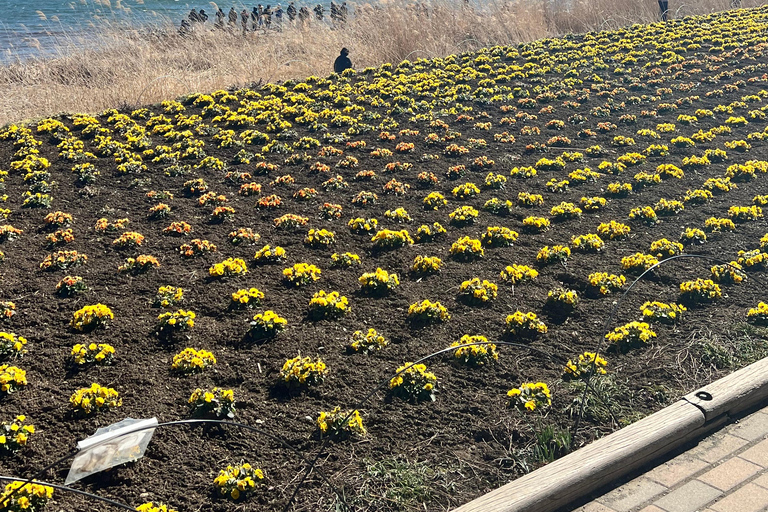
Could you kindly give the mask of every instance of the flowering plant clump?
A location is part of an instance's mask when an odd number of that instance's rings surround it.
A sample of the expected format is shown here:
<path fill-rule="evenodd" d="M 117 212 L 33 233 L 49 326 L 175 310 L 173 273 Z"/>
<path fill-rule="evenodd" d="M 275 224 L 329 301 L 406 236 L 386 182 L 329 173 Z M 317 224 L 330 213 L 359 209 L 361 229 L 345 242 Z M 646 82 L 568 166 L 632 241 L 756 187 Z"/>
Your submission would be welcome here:
<path fill-rule="evenodd" d="M 0 393 L 4 393 L 9 394 L 14 392 L 21 386 L 27 386 L 26 371 L 19 368 L 5 364 L 0 366 Z"/>
<path fill-rule="evenodd" d="M 507 394 L 510 399 L 510 407 L 514 407 L 523 411 L 534 411 L 538 408 L 544 408 L 551 405 L 551 393 L 546 383 L 540 382 L 535 383 L 522 383 L 520 387 L 511 389 Z"/>
<path fill-rule="evenodd" d="M 452 194 L 455 198 L 460 199 L 467 199 L 476 195 L 480 194 L 480 189 L 474 183 L 469 182 L 465 183 L 456 187 L 452 190 Z"/>
<path fill-rule="evenodd" d="M 233 308 L 252 308 L 260 304 L 264 298 L 265 294 L 257 289 L 257 288 L 253 287 L 249 289 L 240 289 L 232 293 L 231 298 L 231 304 Z"/>
<path fill-rule="evenodd" d="M 153 307 L 160 307 L 164 308 L 174 306 L 182 302 L 183 298 L 183 289 L 179 287 L 169 286 L 160 286 L 153 301 Z"/>
<path fill-rule="evenodd" d="M 596 196 L 594 197 L 582 197 L 580 203 L 584 210 L 589 211 L 596 211 L 601 209 L 605 207 L 608 201 L 602 197 Z"/>
<path fill-rule="evenodd" d="M 228 465 L 226 469 L 220 471 L 219 475 L 213 480 L 219 495 L 236 501 L 247 498 L 255 490 L 256 486 L 264 480 L 264 472 L 259 468 L 254 468 L 248 462 L 237 466 Z"/>
<path fill-rule="evenodd" d="M 762 253 L 760 249 L 756 249 L 751 251 L 739 251 L 737 262 L 746 269 L 750 270 L 765 269 L 768 265 L 768 254 Z"/>
<path fill-rule="evenodd" d="M 537 253 L 537 262 L 542 265 L 558 262 L 565 263 L 571 255 L 571 250 L 566 246 L 556 245 L 551 247 L 549 246 L 544 247 Z"/>
<path fill-rule="evenodd" d="M 414 237 L 416 242 L 421 243 L 427 243 L 444 236 L 447 232 L 443 226 L 436 221 L 432 226 L 426 225 L 422 225 L 418 228 Z"/>
<path fill-rule="evenodd" d="M 8 301 L 0 301 L 0 318 L 5 319 L 3 320 L 8 320 L 13 317 L 16 313 L 16 307 L 15 303 Z"/>
<path fill-rule="evenodd" d="M 708 279 L 697 278 L 695 281 L 687 281 L 680 284 L 681 299 L 691 303 L 710 302 L 722 297 L 722 291 L 719 285 Z"/>
<path fill-rule="evenodd" d="M 204 350 L 198 350 L 188 347 L 183 350 L 174 356 L 171 367 L 174 371 L 185 374 L 198 372 L 208 367 L 216 364 L 216 358 L 211 352 Z"/>
<path fill-rule="evenodd" d="M 616 346 L 619 350 L 624 351 L 628 350 L 629 348 L 642 346 L 650 342 L 651 339 L 657 336 L 655 332 L 651 330 L 649 324 L 642 322 L 633 321 L 622 326 L 615 328 L 613 332 L 606 334 L 605 338 Z"/>
<path fill-rule="evenodd" d="M 385 210 L 384 217 L 397 223 L 404 223 L 411 222 L 412 218 L 404 208 L 400 207 L 393 210 Z"/>
<path fill-rule="evenodd" d="M 308 233 L 304 240 L 305 244 L 311 247 L 326 247 L 330 245 L 335 244 L 336 240 L 333 232 L 323 229 L 316 229 L 312 228 Z"/>
<path fill-rule="evenodd" d="M 137 232 L 125 232 L 118 238 L 113 241 L 113 245 L 119 248 L 133 247 L 137 247 L 143 245 L 145 238 L 143 235 Z"/>
<path fill-rule="evenodd" d="M 378 220 L 374 218 L 364 219 L 366 218 L 353 218 L 348 222 L 348 226 L 353 233 L 360 234 L 369 234 L 377 229 Z"/>
<path fill-rule="evenodd" d="M 710 270 L 711 270 L 713 280 L 719 283 L 732 284 L 737 284 L 742 282 L 747 277 L 741 265 L 737 261 L 733 261 L 728 264 L 720 264 L 712 266 Z"/>
<path fill-rule="evenodd" d="M 74 251 L 57 251 L 47 255 L 40 265 L 41 270 L 63 270 L 85 264 L 87 261 L 87 256 L 78 252 L 73 250 Z"/>
<path fill-rule="evenodd" d="M 412 266 L 412 272 L 417 275 L 421 275 L 436 274 L 440 272 L 443 266 L 442 260 L 438 257 L 433 257 L 417 255 Z"/>
<path fill-rule="evenodd" d="M 342 205 L 329 203 L 324 203 L 319 209 L 321 213 L 320 217 L 327 220 L 333 220 L 341 218 L 343 209 Z"/>
<path fill-rule="evenodd" d="M 532 233 L 540 233 L 545 231 L 549 229 L 550 225 L 550 221 L 548 219 L 541 217 L 530 216 L 523 219 L 523 224 L 525 231 Z"/>
<path fill-rule="evenodd" d="M 81 366 L 89 364 L 106 365 L 111 365 L 114 359 L 115 350 L 111 345 L 102 343 L 98 344 L 94 343 L 88 344 L 77 344 L 73 346 L 70 355 L 71 362 L 75 365 Z"/>
<path fill-rule="evenodd" d="M 309 316 L 314 319 L 323 319 L 334 318 L 342 316 L 349 311 L 348 299 L 340 295 L 338 291 L 333 291 L 326 293 L 323 289 L 314 294 L 309 303 Z"/>
<path fill-rule="evenodd" d="M 397 375 L 390 380 L 389 387 L 393 395 L 412 402 L 416 402 L 424 400 L 435 401 L 435 388 L 437 384 L 437 377 L 432 373 L 427 371 L 426 365 L 419 363 L 406 362 L 396 370 Z"/>
<path fill-rule="evenodd" d="M 754 324 L 759 325 L 768 325 L 768 304 L 763 302 L 759 302 L 757 308 L 750 308 L 747 314 L 747 321 Z"/>
<path fill-rule="evenodd" d="M 122 400 L 119 396 L 118 392 L 112 388 L 104 387 L 96 383 L 92 383 L 90 387 L 78 389 L 70 398 L 69 402 L 71 407 L 75 413 L 83 416 L 87 416 L 97 412 L 105 411 L 122 405 Z"/>
<path fill-rule="evenodd" d="M 332 267 L 350 267 L 354 265 L 360 265 L 361 263 L 360 257 L 356 254 L 347 252 L 342 254 L 336 253 L 331 254 Z"/>
<path fill-rule="evenodd" d="M 306 263 L 297 263 L 290 267 L 283 269 L 283 279 L 289 284 L 296 286 L 301 286 L 317 280 L 320 278 L 321 270 L 314 265 Z"/>
<path fill-rule="evenodd" d="M 358 410 L 347 410 L 343 411 L 337 406 L 331 411 L 321 411 L 316 421 L 321 436 L 325 435 L 339 439 L 344 439 L 356 434 L 361 437 L 367 436 L 367 431 L 363 424 L 362 418 Z"/>
<path fill-rule="evenodd" d="M 124 264 L 118 267 L 118 273 L 125 273 L 138 274 L 146 272 L 151 269 L 160 267 L 160 264 L 154 256 L 148 255 L 140 255 L 135 258 L 127 258 Z"/>
<path fill-rule="evenodd" d="M 182 221 L 173 222 L 167 227 L 163 229 L 163 234 L 171 236 L 182 236 L 188 234 L 192 231 L 191 225 L 186 222 Z"/>
<path fill-rule="evenodd" d="M 546 184 L 547 190 L 554 193 L 563 193 L 567 192 L 570 184 L 569 180 L 559 180 L 556 178 L 551 178 Z"/>
<path fill-rule="evenodd" d="M 548 292 L 546 307 L 550 309 L 557 314 L 561 314 L 566 315 L 571 313 L 575 308 L 580 300 L 577 292 L 566 288 L 559 287 Z"/>
<path fill-rule="evenodd" d="M 273 247 L 266 245 L 254 254 L 254 262 L 257 264 L 266 264 L 277 263 L 283 261 L 286 253 L 283 248 L 278 246 Z"/>
<path fill-rule="evenodd" d="M 309 387 L 321 384 L 324 380 L 327 369 L 326 364 L 319 358 L 314 361 L 309 357 L 303 357 L 299 354 L 297 357 L 286 360 L 280 372 L 281 381 L 287 388 L 302 388 Z"/>
<path fill-rule="evenodd" d="M 162 338 L 170 338 L 174 332 L 180 332 L 194 327 L 194 321 L 196 317 L 195 312 L 180 309 L 174 312 L 168 312 L 160 314 L 157 318 L 158 321 L 156 329 L 156 334 Z"/>
<path fill-rule="evenodd" d="M 235 245 L 239 245 L 243 243 L 246 243 L 250 245 L 255 244 L 261 237 L 258 233 L 254 232 L 251 228 L 238 228 L 237 230 L 233 231 L 228 234 L 228 238 L 231 244 Z"/>
<path fill-rule="evenodd" d="M 484 255 L 484 251 L 481 240 L 473 239 L 468 236 L 463 236 L 453 243 L 450 249 L 450 254 L 456 259 L 460 261 L 471 261 L 482 258 Z"/>
<path fill-rule="evenodd" d="M 519 283 L 526 281 L 534 280 L 539 275 L 538 271 L 525 265 L 512 264 L 514 265 L 507 266 L 500 273 L 500 278 L 514 286 Z"/>
<path fill-rule="evenodd" d="M 753 204 L 752 206 L 733 206 L 729 207 L 728 212 L 729 217 L 735 221 L 740 223 L 757 220 L 763 216 L 762 208 Z"/>
<path fill-rule="evenodd" d="M 388 272 L 378 267 L 374 273 L 365 273 L 358 279 L 363 292 L 376 295 L 386 293 L 400 285 L 397 274 Z"/>
<path fill-rule="evenodd" d="M 447 201 L 441 193 L 437 192 L 430 192 L 423 200 L 424 209 L 429 210 L 437 210 L 441 207 L 447 205 Z"/>
<path fill-rule="evenodd" d="M 353 197 L 351 203 L 357 206 L 364 207 L 369 205 L 376 204 L 378 200 L 378 196 L 374 193 L 367 191 L 362 191 Z"/>
<path fill-rule="evenodd" d="M 513 205 L 511 201 L 507 200 L 503 201 L 497 198 L 492 198 L 485 202 L 482 208 L 486 211 L 498 216 L 505 216 L 511 214 L 513 209 Z"/>
<path fill-rule="evenodd" d="M 588 278 L 589 285 L 601 295 L 608 295 L 614 292 L 620 291 L 626 283 L 626 278 L 621 275 L 608 274 L 607 272 L 597 272 L 589 275 Z"/>
<path fill-rule="evenodd" d="M 649 206 L 642 207 L 637 207 L 632 209 L 629 214 L 629 218 L 633 220 L 639 220 L 650 226 L 654 225 L 658 222 L 658 218 L 656 213 L 653 207 Z"/>
<path fill-rule="evenodd" d="M 210 221 L 214 223 L 218 223 L 222 222 L 226 219 L 231 219 L 234 215 L 236 213 L 234 208 L 226 206 L 217 206 L 212 212 L 210 217 Z"/>
<path fill-rule="evenodd" d="M 542 205 L 544 202 L 543 196 L 539 194 L 532 194 L 524 191 L 518 193 L 517 204 L 528 208 Z"/>
<path fill-rule="evenodd" d="M 274 219 L 274 224 L 275 228 L 282 230 L 293 230 L 298 228 L 307 224 L 309 219 L 308 218 L 293 214 L 286 214 Z"/>
<path fill-rule="evenodd" d="M 633 255 L 623 257 L 621 261 L 622 267 L 625 271 L 636 273 L 641 273 L 649 269 L 660 262 L 655 256 L 640 253 L 636 253 Z"/>
<path fill-rule="evenodd" d="M 640 308 L 644 320 L 651 321 L 657 321 L 669 324 L 677 322 L 682 318 L 683 313 L 688 310 L 684 306 L 673 303 L 668 304 L 656 301 L 652 302 L 648 301 L 643 304 Z"/>
<path fill-rule="evenodd" d="M 0 242 L 11 241 L 15 239 L 23 233 L 23 231 L 14 227 L 10 225 L 0 225 Z"/>
<path fill-rule="evenodd" d="M 149 209 L 149 218 L 155 220 L 166 218 L 170 215 L 172 208 L 168 204 L 164 203 L 160 203 L 150 208 Z"/>
<path fill-rule="evenodd" d="M 0 360 L 4 360 L 12 357 L 16 357 L 20 356 L 26 352 L 24 348 L 27 342 L 26 338 L 17 335 L 13 333 L 0 332 Z"/>
<path fill-rule="evenodd" d="M 52 499 L 54 490 L 53 487 L 30 483 L 26 484 L 22 481 L 12 481 L 5 486 L 5 490 L 0 496 L 0 502 L 3 512 L 39 512 L 43 510 L 47 504 L 48 500 Z"/>
<path fill-rule="evenodd" d="M 494 300 L 497 296 L 498 286 L 491 282 L 477 278 L 462 282 L 459 289 L 458 298 L 472 304 L 483 304 Z"/>
<path fill-rule="evenodd" d="M 181 245 L 178 250 L 183 257 L 189 258 L 201 255 L 207 253 L 217 251 L 217 246 L 209 241 L 208 240 L 194 239 L 189 242 L 191 243 Z"/>
<path fill-rule="evenodd" d="M 155 504 L 154 502 L 147 502 L 136 507 L 137 512 L 178 512 L 177 510 L 173 509 L 162 503 Z"/>
<path fill-rule="evenodd" d="M 235 415 L 235 402 L 233 390 L 216 387 L 210 390 L 197 388 L 191 395 L 188 401 L 191 416 L 199 418 L 222 419 L 227 418 L 232 419 Z"/>
<path fill-rule="evenodd" d="M 23 415 L 19 415 L 10 422 L 0 422 L 0 454 L 16 453 L 23 449 L 28 443 L 29 439 L 35 432 L 35 427 L 31 424 L 25 424 L 27 418 Z M 2 495 L 0 495 L 0 503 L 2 503 Z"/>
<path fill-rule="evenodd" d="M 452 224 L 459 226 L 463 226 L 467 225 L 472 224 L 479 214 L 479 212 L 474 208 L 470 206 L 462 206 L 457 208 L 452 212 L 448 215 Z"/>
<path fill-rule="evenodd" d="M 371 238 L 375 249 L 383 250 L 394 249 L 413 244 L 414 240 L 410 236 L 407 230 L 394 231 L 386 229 L 379 231 Z"/>
<path fill-rule="evenodd" d="M 578 359 L 575 363 L 570 359 L 563 369 L 563 380 L 585 380 L 591 375 L 606 375 L 607 360 L 595 353 L 591 352 L 585 352 L 579 355 Z"/>
<path fill-rule="evenodd" d="M 496 349 L 496 345 L 488 342 L 488 340 L 485 336 L 477 335 L 463 335 L 460 340 L 452 343 L 450 347 L 458 347 L 454 353 L 454 358 L 463 363 L 474 366 L 480 366 L 492 363 L 498 360 L 498 353 Z"/>
<path fill-rule="evenodd" d="M 519 235 L 518 233 L 506 227 L 492 226 L 486 227 L 486 232 L 482 235 L 481 240 L 486 246 L 493 247 L 505 247 L 512 246 L 514 242 L 518 239 Z"/>
<path fill-rule="evenodd" d="M 700 244 L 706 242 L 707 238 L 705 232 L 700 229 L 696 228 L 692 228 L 686 227 L 684 231 L 681 233 L 680 240 L 683 245 Z"/>
<path fill-rule="evenodd" d="M 658 215 L 667 216 L 671 216 L 676 215 L 684 211 L 685 207 L 683 202 L 676 200 L 668 200 L 664 198 L 661 198 L 654 207 L 654 209 Z"/>
<path fill-rule="evenodd" d="M 70 225 L 73 221 L 72 215 L 64 212 L 59 211 L 55 211 L 50 213 L 45 216 L 44 222 L 49 228 L 54 229 L 65 227 Z"/>
<path fill-rule="evenodd" d="M 114 319 L 114 315 L 110 308 L 105 305 L 100 304 L 85 306 L 73 314 L 73 318 L 69 324 L 77 331 L 86 332 L 99 328 L 105 328 L 109 321 Z"/>
<path fill-rule="evenodd" d="M 596 234 L 591 233 L 589 234 L 572 237 L 571 244 L 574 250 L 581 252 L 591 253 L 592 252 L 599 252 L 603 249 L 605 245 L 602 239 Z"/>
<path fill-rule="evenodd" d="M 650 253 L 654 254 L 658 258 L 662 260 L 668 257 L 678 255 L 683 253 L 684 249 L 683 245 L 678 242 L 672 242 L 664 238 L 651 242 Z"/>
<path fill-rule="evenodd" d="M 533 338 L 541 334 L 547 333 L 547 326 L 539 319 L 535 313 L 531 312 L 524 313 L 518 310 L 512 314 L 507 316 L 505 320 L 505 331 L 510 336 L 524 338 L 528 339 Z"/>
<path fill-rule="evenodd" d="M 362 331 L 355 331 L 351 337 L 351 342 L 347 349 L 352 352 L 359 352 L 365 354 L 382 349 L 388 345 L 388 341 L 373 328 L 369 328 L 367 333 L 363 333 Z"/>
<path fill-rule="evenodd" d="M 228 258 L 223 261 L 214 265 L 209 268 L 209 275 L 213 277 L 228 277 L 242 275 L 248 272 L 247 266 L 244 260 L 239 258 Z"/>
<path fill-rule="evenodd" d="M 415 303 L 410 305 L 407 315 L 407 320 L 415 326 L 423 326 L 435 323 L 441 323 L 450 320 L 450 315 L 445 307 L 439 302 L 432 302 L 426 299 L 420 303 Z"/>
<path fill-rule="evenodd" d="M 577 207 L 572 203 L 565 202 L 561 202 L 560 205 L 554 206 L 551 210 L 550 214 L 552 215 L 554 219 L 559 221 L 568 219 L 572 219 L 581 217 L 582 213 L 581 208 Z"/>

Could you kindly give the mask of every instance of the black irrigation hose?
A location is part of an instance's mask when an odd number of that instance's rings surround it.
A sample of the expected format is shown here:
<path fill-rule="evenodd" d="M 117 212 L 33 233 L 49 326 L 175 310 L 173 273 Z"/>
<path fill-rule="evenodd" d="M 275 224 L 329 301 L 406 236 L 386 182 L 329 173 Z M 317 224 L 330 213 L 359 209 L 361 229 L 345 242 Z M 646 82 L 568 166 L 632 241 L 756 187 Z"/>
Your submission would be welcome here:
<path fill-rule="evenodd" d="M 309 463 L 302 452 L 291 446 L 278 436 L 271 434 L 253 426 L 237 422 L 205 419 L 189 419 L 166 422 L 155 425 L 140 427 L 121 434 L 120 437 L 142 431 L 166 426 L 194 424 L 208 424 L 227 425 L 234 426 L 257 433 L 278 442 L 298 456 L 305 464 Z M 54 467 L 70 458 L 74 457 L 81 450 L 75 450 L 55 461 L 36 473 L 31 477 L 25 480 L 21 478 L 11 478 L 11 480 L 20 481 L 25 481 L 22 485 L 15 489 L 8 495 L 3 497 L 3 502 L 0 506 L 5 506 L 14 495 L 18 492 L 26 485 L 35 481 L 48 471 Z M 324 472 L 319 471 L 320 477 L 330 486 L 333 491 L 342 501 L 345 507 L 349 509 L 343 496 L 339 492 Z M 115 504 L 117 503 L 97 495 L 73 489 L 66 486 L 59 486 L 58 488 L 71 491 Z M 134 508 L 128 507 L 128 510 L 135 510 Z M 117 504 L 118 506 L 125 507 L 125 505 Z"/>
<path fill-rule="evenodd" d="M 652 272 L 656 268 L 671 261 L 683 258 L 691 258 L 702 259 L 711 261 L 728 266 L 738 271 L 744 270 L 730 263 L 708 255 L 686 254 L 672 256 L 657 263 L 643 272 L 640 276 L 637 277 L 618 299 L 614 305 L 603 327 L 602 332 L 608 332 L 609 327 L 617 314 L 618 310 L 624 299 L 638 282 L 647 274 Z M 571 441 L 571 449 L 573 447 L 581 420 L 583 416 L 587 393 L 590 388 L 590 380 L 597 370 L 597 359 L 605 339 L 603 335 L 599 340 L 595 349 L 595 357 L 593 361 L 591 371 L 587 372 L 586 385 L 582 397 L 579 412 L 573 426 Z M 749 276 L 765 287 L 765 283 L 760 279 L 755 276 Z"/>
<path fill-rule="evenodd" d="M 121 509 L 135 512 L 136 508 L 124 504 L 101 496 L 67 486 L 36 480 L 30 481 L 26 481 L 21 487 L 30 483 L 51 487 L 58 490 L 66 491 L 81 495 L 107 503 Z M 0 475 L 0 481 L 13 481 L 20 482 L 25 480 L 22 478 L 10 477 Z M 3 503 L 3 507 L 13 494 L 13 492 Z"/>
<path fill-rule="evenodd" d="M 407 371 L 412 367 L 434 357 L 450 351 L 455 351 L 458 347 L 453 346 L 434 352 L 419 359 L 411 363 L 390 377 L 382 381 L 376 387 L 354 406 L 346 416 L 339 424 L 336 431 L 346 425 L 356 409 L 357 410 L 367 402 L 381 389 L 387 386 L 392 379 Z M 302 478 L 297 485 L 291 498 L 283 509 L 283 512 L 287 512 L 293 501 L 322 454 L 331 436 L 328 436 L 324 438 L 320 447 L 310 466 L 306 469 Z M 555 354 L 527 345 L 512 342 L 502 341 L 488 342 L 478 342 L 463 344 L 461 346 L 467 346 L 496 344 L 523 348 L 530 351 L 535 351 L 551 358 L 565 360 Z M 350 510 L 347 504 L 344 503 L 346 510 Z"/>

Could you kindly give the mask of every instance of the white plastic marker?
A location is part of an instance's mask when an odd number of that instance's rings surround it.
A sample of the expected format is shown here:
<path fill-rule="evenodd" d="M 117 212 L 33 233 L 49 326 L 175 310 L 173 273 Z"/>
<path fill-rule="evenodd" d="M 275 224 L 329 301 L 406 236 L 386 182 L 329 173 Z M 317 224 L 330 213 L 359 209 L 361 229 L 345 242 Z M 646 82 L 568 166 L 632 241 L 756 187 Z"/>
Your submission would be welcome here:
<path fill-rule="evenodd" d="M 77 447 L 79 451 L 73 461 L 65 482 L 68 485 L 90 475 L 121 464 L 137 460 L 144 456 L 145 450 L 155 431 L 154 427 L 158 425 L 158 418 L 142 419 L 127 418 L 119 422 L 98 429 L 94 435 L 78 442 Z"/>

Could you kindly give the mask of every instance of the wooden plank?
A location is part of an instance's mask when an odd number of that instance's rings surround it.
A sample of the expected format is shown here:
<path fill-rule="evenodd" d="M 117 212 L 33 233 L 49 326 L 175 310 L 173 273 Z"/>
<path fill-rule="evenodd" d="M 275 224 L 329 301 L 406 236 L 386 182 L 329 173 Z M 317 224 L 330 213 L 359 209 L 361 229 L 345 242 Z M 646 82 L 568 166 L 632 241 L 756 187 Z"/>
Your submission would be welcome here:
<path fill-rule="evenodd" d="M 733 416 L 747 410 L 768 398 L 768 358 L 765 358 L 693 392 L 685 396 L 684 399 L 701 408 L 704 412 L 707 421 L 726 414 Z M 708 394 L 711 398 L 706 397 L 703 393 Z"/>
<path fill-rule="evenodd" d="M 706 424 L 702 410 L 682 399 L 674 404 L 643 419 L 501 487 L 458 508 L 454 512 L 552 512 L 576 500 L 621 477 L 686 442 Z"/>

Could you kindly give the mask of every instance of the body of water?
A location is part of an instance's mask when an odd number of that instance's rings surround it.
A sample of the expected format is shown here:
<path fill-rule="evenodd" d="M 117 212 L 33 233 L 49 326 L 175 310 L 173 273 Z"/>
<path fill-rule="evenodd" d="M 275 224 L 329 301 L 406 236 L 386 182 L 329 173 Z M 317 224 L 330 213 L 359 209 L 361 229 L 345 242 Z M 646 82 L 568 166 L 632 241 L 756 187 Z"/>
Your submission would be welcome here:
<path fill-rule="evenodd" d="M 178 27 L 181 20 L 187 17 L 191 9 L 204 9 L 209 16 L 208 24 L 212 26 L 217 4 L 209 1 L 171 0 L 30 0 L 26 1 L 0 0 L 0 63 L 7 63 L 35 56 L 54 55 L 63 43 L 85 41 L 94 30 L 107 24 L 129 24 L 148 27 L 172 24 Z M 246 3 L 240 1 L 235 3 L 231 2 L 218 4 L 226 14 L 232 6 L 238 13 L 244 8 L 250 10 L 260 2 Z M 285 11 L 289 0 L 272 2 L 272 8 L 279 2 Z M 307 0 L 294 2 L 296 6 L 313 4 Z M 326 4 L 326 16 L 330 13 Z"/>

